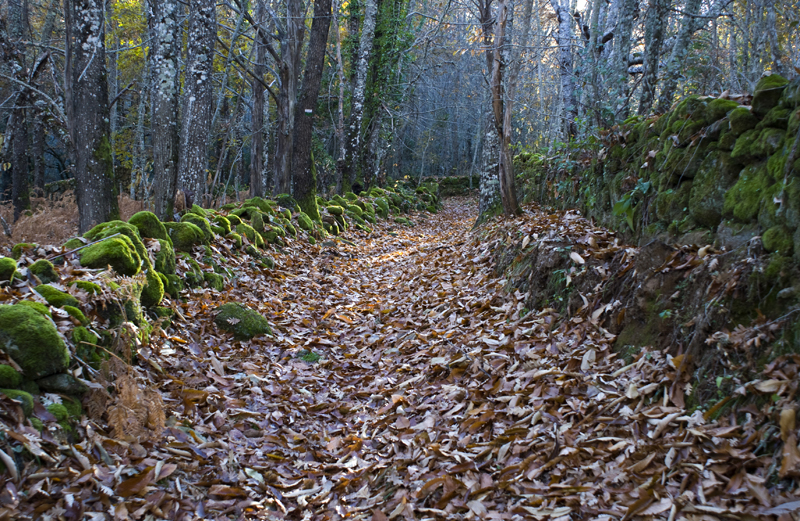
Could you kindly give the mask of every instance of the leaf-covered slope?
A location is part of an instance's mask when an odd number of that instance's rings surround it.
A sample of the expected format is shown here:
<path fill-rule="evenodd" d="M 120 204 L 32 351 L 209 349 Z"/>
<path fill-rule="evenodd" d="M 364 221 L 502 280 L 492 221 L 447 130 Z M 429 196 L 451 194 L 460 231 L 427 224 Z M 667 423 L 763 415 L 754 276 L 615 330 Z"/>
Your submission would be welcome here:
<path fill-rule="evenodd" d="M 139 350 L 134 376 L 159 396 L 141 395 L 140 400 L 162 400 L 167 422 L 162 434 L 149 440 L 113 439 L 109 427 L 83 419 L 73 444 L 55 447 L 22 426 L 27 450 L 44 452 L 43 468 L 29 467 L 6 485 L 4 508 L 14 513 L 85 516 L 143 519 L 148 514 L 158 518 L 344 519 L 705 519 L 711 518 L 772 519 L 797 506 L 798 450 L 795 423 L 798 359 L 786 357 L 769 366 L 762 380 L 743 384 L 738 392 L 764 398 L 762 404 L 716 420 L 677 405 L 686 386 L 683 359 L 648 349 L 628 365 L 611 352 L 614 337 L 601 328 L 594 300 L 569 317 L 559 317 L 554 309 L 526 310 L 524 293 L 504 291 L 506 281 L 495 274 L 493 260 L 503 241 L 521 229 L 529 241 L 554 237 L 577 224 L 589 230 L 589 223 L 573 215 L 565 221 L 530 209 L 520 218 L 471 232 L 476 210 L 470 202 L 450 200 L 444 212 L 411 228 L 378 223 L 379 234 L 354 233 L 313 246 L 292 240 L 275 257 L 275 269 L 265 270 L 245 256 L 225 259 L 235 275 L 224 292 L 202 287 L 187 291 L 169 330 Z M 269 319 L 274 334 L 242 342 L 215 328 L 213 310 L 225 300 L 246 303 Z M 594 229 L 595 241 L 586 245 L 590 252 L 613 246 L 605 231 Z M 583 262 L 586 251 L 571 257 L 577 265 Z"/>

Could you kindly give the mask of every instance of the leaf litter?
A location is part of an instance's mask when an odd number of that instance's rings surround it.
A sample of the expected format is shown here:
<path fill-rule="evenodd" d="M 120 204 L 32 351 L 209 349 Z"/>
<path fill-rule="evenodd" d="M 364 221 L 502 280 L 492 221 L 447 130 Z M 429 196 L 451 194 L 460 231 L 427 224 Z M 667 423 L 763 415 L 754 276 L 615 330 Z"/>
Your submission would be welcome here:
<path fill-rule="evenodd" d="M 764 369 L 763 378 L 742 385 L 734 394 L 764 398 L 725 417 L 686 409 L 685 398 L 691 386 L 685 358 L 646 348 L 628 364 L 612 350 L 614 336 L 602 327 L 602 316 L 615 306 L 603 300 L 603 284 L 618 274 L 602 271 L 605 278 L 572 316 L 561 316 L 552 308 L 526 310 L 524 293 L 506 290 L 507 280 L 495 272 L 493 258 L 497 251 L 523 235 L 521 248 L 567 236 L 584 247 L 569 257 L 581 269 L 610 254 L 621 255 L 623 266 L 634 260 L 637 251 L 573 213 L 549 214 L 531 206 L 516 220 L 498 220 L 474 231 L 475 205 L 466 199 L 450 199 L 440 215 L 418 220 L 416 228 L 381 223 L 378 234 L 350 233 L 348 241 L 333 240 L 314 246 L 296 241 L 275 253 L 275 270 L 262 269 L 248 255 L 232 256 L 233 245 L 218 241 L 214 247 L 235 275 L 226 291 L 188 289 L 182 302 L 173 302 L 174 324 L 136 352 L 136 362 L 92 390 L 102 394 L 113 387 L 121 397 L 105 415 L 100 410 L 83 419 L 70 436 L 56 436 L 56 419 L 38 404 L 34 414 L 47 426 L 41 433 L 26 423 L 18 403 L 1 396 L 3 440 L 0 459 L 8 470 L 0 497 L 0 514 L 5 518 L 76 519 L 444 519 L 627 520 L 798 519 L 800 456 L 796 418 L 799 356 L 781 356 Z M 273 326 L 273 335 L 242 342 L 213 325 L 213 309 L 226 301 L 243 302 L 265 315 Z M 24 462 L 23 450 L 37 457 Z"/>

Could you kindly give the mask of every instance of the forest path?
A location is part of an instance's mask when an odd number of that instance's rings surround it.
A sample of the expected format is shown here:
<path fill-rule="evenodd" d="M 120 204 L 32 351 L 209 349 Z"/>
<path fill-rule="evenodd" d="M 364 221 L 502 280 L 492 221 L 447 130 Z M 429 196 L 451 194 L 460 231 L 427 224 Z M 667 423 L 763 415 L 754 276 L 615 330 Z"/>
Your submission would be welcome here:
<path fill-rule="evenodd" d="M 184 301 L 172 335 L 154 344 L 150 353 L 141 353 L 140 366 L 156 364 L 169 378 L 150 373 L 167 409 L 167 429 L 159 439 L 125 455 L 128 479 L 113 488 L 125 500 L 115 509 L 167 518 L 245 519 L 677 519 L 676 514 L 695 519 L 732 512 L 737 519 L 770 519 L 766 508 L 786 500 L 767 491 L 763 477 L 772 462 L 754 456 L 759 437 L 747 434 L 754 426 L 719 424 L 683 410 L 680 360 L 651 349 L 628 366 L 611 351 L 613 339 L 597 322 L 606 305 L 592 296 L 570 317 L 559 317 L 553 309 L 527 310 L 520 291 L 507 292 L 493 270 L 494 249 L 513 244 L 556 243 L 569 233 L 592 246 L 583 255 L 628 254 L 609 233 L 572 214 L 548 214 L 529 207 L 523 216 L 471 230 L 477 208 L 470 200 L 451 199 L 437 216 L 421 216 L 413 228 L 382 222 L 372 234 L 346 234 L 350 243 L 335 239 L 313 247 L 296 240 L 275 256 L 276 269 L 264 270 L 244 258 L 231 258 L 238 276 L 226 292 L 198 289 Z M 261 311 L 274 326 L 274 335 L 239 343 L 213 326 L 213 310 L 224 301 L 241 301 Z"/>

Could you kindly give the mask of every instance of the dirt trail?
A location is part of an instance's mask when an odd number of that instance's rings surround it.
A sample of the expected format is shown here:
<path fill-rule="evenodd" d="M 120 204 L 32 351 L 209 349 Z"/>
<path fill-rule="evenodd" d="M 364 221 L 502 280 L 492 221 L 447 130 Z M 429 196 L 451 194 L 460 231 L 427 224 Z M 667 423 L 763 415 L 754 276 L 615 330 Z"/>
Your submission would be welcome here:
<path fill-rule="evenodd" d="M 589 307 L 562 321 L 552 309 L 526 310 L 520 292 L 507 292 L 492 270 L 492 250 L 505 240 L 547 240 L 576 217 L 558 220 L 530 209 L 522 218 L 472 232 L 476 206 L 465 200 L 449 200 L 440 214 L 421 219 L 414 228 L 384 224 L 381 232 L 313 246 L 293 242 L 276 258 L 275 270 L 261 270 L 247 260 L 230 259 L 239 274 L 228 291 L 194 290 L 169 333 L 140 353 L 138 377 L 160 391 L 167 411 L 167 428 L 158 440 L 125 446 L 91 463 L 95 470 L 59 492 L 82 499 L 82 513 L 114 511 L 117 518 L 222 519 L 690 519 L 771 519 L 771 508 L 795 499 L 797 490 L 768 481 L 771 454 L 758 454 L 757 410 L 742 424 L 712 421 L 674 405 L 683 388 L 680 359 L 649 351 L 627 366 L 611 352 L 612 336 L 603 330 Z M 274 326 L 274 336 L 241 343 L 216 330 L 212 320 L 215 307 L 225 301 L 245 302 L 259 309 Z M 76 449 L 89 452 L 99 445 L 109 450 L 113 442 L 95 432 Z M 611 238 L 596 229 L 595 247 L 607 247 Z"/>

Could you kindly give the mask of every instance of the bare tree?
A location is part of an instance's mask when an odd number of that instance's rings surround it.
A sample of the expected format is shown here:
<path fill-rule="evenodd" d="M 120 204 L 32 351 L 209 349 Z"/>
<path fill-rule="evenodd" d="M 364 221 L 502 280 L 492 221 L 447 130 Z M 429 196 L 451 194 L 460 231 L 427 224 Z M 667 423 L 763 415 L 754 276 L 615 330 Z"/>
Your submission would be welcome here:
<path fill-rule="evenodd" d="M 263 197 L 265 192 L 264 129 L 265 99 L 265 92 L 260 80 L 263 79 L 265 70 L 266 46 L 262 36 L 257 32 L 255 36 L 255 60 L 254 73 L 256 77 L 252 80 L 253 103 L 252 116 L 252 136 L 250 182 L 250 195 Z M 266 7 L 263 0 L 256 0 L 255 18 L 257 23 L 264 24 L 266 20 Z"/>

